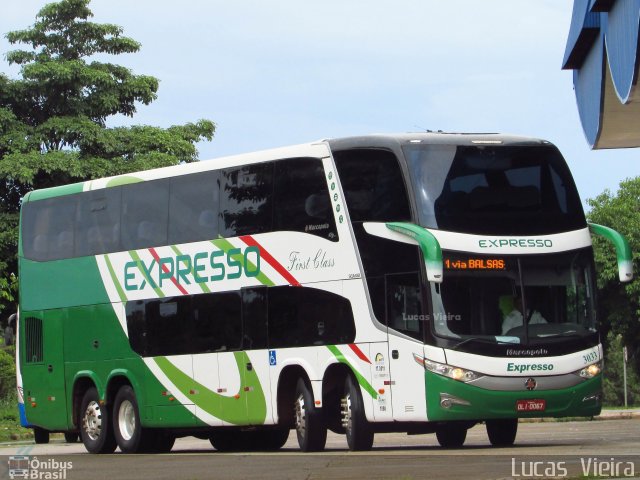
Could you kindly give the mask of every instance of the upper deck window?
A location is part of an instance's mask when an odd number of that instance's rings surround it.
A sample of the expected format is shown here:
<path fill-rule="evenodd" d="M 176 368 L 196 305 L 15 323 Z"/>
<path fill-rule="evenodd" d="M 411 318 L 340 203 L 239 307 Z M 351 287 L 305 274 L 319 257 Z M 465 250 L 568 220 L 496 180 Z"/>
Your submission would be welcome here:
<path fill-rule="evenodd" d="M 574 230 L 586 227 L 584 215 L 576 189 L 567 166 L 556 148 L 548 145 L 506 146 L 410 145 L 403 147 L 416 193 L 420 224 L 426 227 L 467 233 L 516 235 L 531 234 L 548 234 Z"/>

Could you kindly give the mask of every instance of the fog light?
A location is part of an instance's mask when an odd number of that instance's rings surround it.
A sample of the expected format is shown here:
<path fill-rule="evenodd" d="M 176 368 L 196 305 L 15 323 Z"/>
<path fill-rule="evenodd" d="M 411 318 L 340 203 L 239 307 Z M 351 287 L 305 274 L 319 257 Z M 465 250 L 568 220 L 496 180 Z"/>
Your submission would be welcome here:
<path fill-rule="evenodd" d="M 440 404 L 442 408 L 449 409 L 454 405 L 467 406 L 471 406 L 471 403 L 468 401 L 454 396 L 447 393 L 440 393 Z"/>

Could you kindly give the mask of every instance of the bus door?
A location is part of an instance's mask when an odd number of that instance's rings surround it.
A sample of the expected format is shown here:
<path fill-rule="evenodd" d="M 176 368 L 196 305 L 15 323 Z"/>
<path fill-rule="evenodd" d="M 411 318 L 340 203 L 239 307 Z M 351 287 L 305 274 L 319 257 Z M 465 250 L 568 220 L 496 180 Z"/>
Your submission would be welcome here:
<path fill-rule="evenodd" d="M 206 327 L 201 334 L 208 336 L 209 353 L 194 355 L 194 383 L 207 385 L 207 402 L 196 403 L 198 410 L 198 416 L 208 418 L 211 425 L 244 425 L 261 424 L 265 422 L 266 402 L 264 389 L 269 389 L 268 378 L 260 383 L 257 372 L 268 368 L 266 346 L 267 342 L 266 329 L 266 288 L 246 288 L 241 290 L 201 296 L 202 301 L 214 304 L 203 306 L 202 311 L 215 312 L 204 320 Z M 264 359 L 264 367 L 257 364 L 259 357 Z"/>
<path fill-rule="evenodd" d="M 426 403 L 424 367 L 415 360 L 414 356 L 423 357 L 423 329 L 426 324 L 420 291 L 419 275 L 416 271 L 408 273 L 385 275 L 386 306 L 386 314 L 388 337 L 391 400 L 392 404 L 393 419 L 397 421 L 426 421 Z"/>
<path fill-rule="evenodd" d="M 64 309 L 25 313 L 24 321 L 20 321 L 22 329 L 19 336 L 21 343 L 20 350 L 23 356 L 22 367 L 22 376 L 28 383 L 23 383 L 27 421 L 33 425 L 46 425 L 48 429 L 53 430 L 57 429 L 64 430 L 68 429 L 63 348 L 63 324 L 68 312 Z"/>

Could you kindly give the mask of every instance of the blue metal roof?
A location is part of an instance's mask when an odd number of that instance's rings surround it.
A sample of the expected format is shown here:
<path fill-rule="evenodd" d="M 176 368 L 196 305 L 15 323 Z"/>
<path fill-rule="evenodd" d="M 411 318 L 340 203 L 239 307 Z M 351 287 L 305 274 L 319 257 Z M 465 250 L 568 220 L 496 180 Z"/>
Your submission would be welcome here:
<path fill-rule="evenodd" d="M 640 0 L 575 0 L 571 24 L 562 68 L 574 70 L 574 85 L 580 118 L 588 141 L 592 148 L 640 147 L 640 89 L 636 88 L 638 77 L 639 58 Z"/>

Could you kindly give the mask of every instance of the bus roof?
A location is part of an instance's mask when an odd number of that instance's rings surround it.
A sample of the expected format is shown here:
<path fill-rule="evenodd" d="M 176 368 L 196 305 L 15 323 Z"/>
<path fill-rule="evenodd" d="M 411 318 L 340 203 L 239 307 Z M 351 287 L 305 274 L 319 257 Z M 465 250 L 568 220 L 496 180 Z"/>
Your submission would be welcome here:
<path fill-rule="evenodd" d="M 329 139 L 303 144 L 222 157 L 189 163 L 114 176 L 29 192 L 23 199 L 23 203 L 104 188 L 185 174 L 202 172 L 210 170 L 280 159 L 300 157 L 311 157 L 322 158 L 330 155 L 328 147 L 332 150 L 338 150 L 356 148 L 384 148 L 397 149 L 405 144 L 419 143 L 432 144 L 465 145 L 536 145 L 550 144 L 547 141 L 530 137 L 491 133 L 466 133 L 428 132 L 393 134 L 376 134 Z"/>

